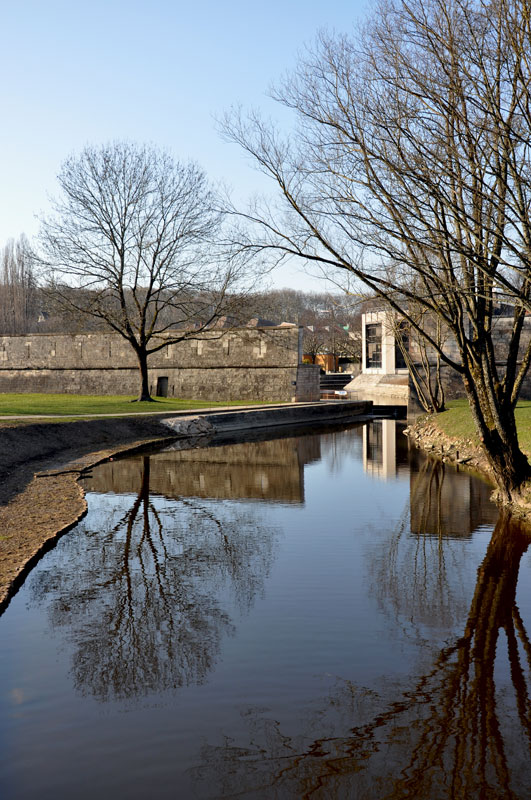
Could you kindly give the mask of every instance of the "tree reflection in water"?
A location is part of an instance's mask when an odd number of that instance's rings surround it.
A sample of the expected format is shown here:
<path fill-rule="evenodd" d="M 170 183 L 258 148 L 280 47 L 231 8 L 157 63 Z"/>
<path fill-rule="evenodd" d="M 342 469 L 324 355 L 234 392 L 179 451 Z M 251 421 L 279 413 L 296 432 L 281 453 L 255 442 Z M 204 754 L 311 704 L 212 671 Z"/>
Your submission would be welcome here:
<path fill-rule="evenodd" d="M 409 502 L 400 522 L 383 546 L 375 531 L 373 550 L 369 561 L 370 593 L 376 597 L 381 608 L 392 615 L 393 625 L 399 625 L 405 635 L 421 639 L 426 628 L 430 630 L 429 639 L 433 641 L 435 629 L 439 629 L 444 638 L 455 625 L 462 625 L 467 616 L 470 597 L 470 585 L 474 578 L 467 556 L 467 543 L 481 524 L 495 525 L 498 515 L 496 508 L 489 501 L 491 490 L 488 484 L 478 480 L 470 474 L 460 474 L 440 461 L 428 458 L 415 451 L 411 459 Z"/>
<path fill-rule="evenodd" d="M 179 498 L 158 508 L 150 497 L 150 457 L 143 457 L 141 486 L 129 509 L 117 523 L 102 531 L 86 531 L 86 537 L 78 537 L 75 555 L 70 544 L 68 563 L 59 571 L 43 570 L 31 583 L 32 598 L 39 603 L 51 594 L 50 615 L 52 626 L 63 628 L 74 645 L 72 672 L 76 688 L 101 700 L 124 699 L 202 682 L 215 664 L 223 637 L 233 632 L 232 620 L 223 607 L 223 600 L 230 594 L 242 612 L 247 612 L 262 585 L 272 562 L 275 532 L 260 525 L 255 512 L 238 505 L 211 504 L 194 498 Z M 123 508 L 124 496 L 119 494 L 115 505 Z"/>
<path fill-rule="evenodd" d="M 429 670 L 395 701 L 345 682 L 332 692 L 314 720 L 307 720 L 307 734 L 293 737 L 280 730 L 279 725 L 256 712 L 248 715 L 251 745 L 239 746 L 230 741 L 220 747 L 205 747 L 201 755 L 202 766 L 194 771 L 198 791 L 207 786 L 221 787 L 216 796 L 222 797 L 321 798 L 408 798 L 436 800 L 446 798 L 521 798 L 531 796 L 531 773 L 528 766 L 531 749 L 531 705 L 530 700 L 531 644 L 516 603 L 516 589 L 520 562 L 531 541 L 531 529 L 509 515 L 501 512 L 478 575 L 463 635 L 441 651 Z M 503 657 L 507 659 L 511 690 L 496 690 L 496 677 L 501 674 Z M 333 733 L 323 730 L 323 719 L 336 711 Z M 317 723 L 322 734 L 318 737 L 311 733 Z M 343 735 L 335 735 L 336 730 L 349 730 Z"/>

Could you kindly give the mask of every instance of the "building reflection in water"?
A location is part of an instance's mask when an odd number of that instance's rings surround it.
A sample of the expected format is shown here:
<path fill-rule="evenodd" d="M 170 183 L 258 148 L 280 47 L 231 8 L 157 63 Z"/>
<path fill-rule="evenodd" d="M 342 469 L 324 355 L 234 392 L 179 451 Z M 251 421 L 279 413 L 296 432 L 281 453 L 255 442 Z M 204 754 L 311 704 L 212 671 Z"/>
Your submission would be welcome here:
<path fill-rule="evenodd" d="M 304 465 L 321 459 L 320 443 L 321 437 L 316 435 L 255 442 L 244 442 L 185 450 L 166 448 L 151 459 L 150 472 L 150 492 L 168 498 L 185 497 L 237 500 L 263 500 L 275 503 L 304 503 Z M 99 492 L 134 493 L 141 482 L 144 462 L 142 456 L 103 463 L 94 474 L 90 484 L 91 490 Z"/>
<path fill-rule="evenodd" d="M 424 455 L 421 451 L 412 450 L 411 456 L 410 489 L 411 531 L 416 534 L 440 537 L 467 537 L 482 524 L 495 525 L 498 515 L 497 509 L 489 500 L 493 488 L 487 482 L 478 478 L 465 469 L 446 464 L 438 459 Z"/>
<path fill-rule="evenodd" d="M 498 518 L 498 509 L 488 500 L 493 488 L 469 472 L 444 463 L 411 447 L 409 478 L 409 501 L 400 522 L 389 535 L 384 545 L 380 540 L 372 551 L 368 566 L 372 596 L 377 598 L 379 606 L 388 610 L 391 620 L 401 620 L 402 629 L 415 638 L 427 630 L 431 631 L 430 637 L 454 629 L 467 615 L 471 580 L 466 546 L 481 526 L 494 527 Z"/>
<path fill-rule="evenodd" d="M 408 442 L 403 432 L 406 427 L 404 423 L 398 423 L 393 419 L 381 419 L 362 426 L 363 448 L 363 464 L 365 471 L 375 477 L 386 479 L 394 478 L 401 473 L 408 473 Z"/>
<path fill-rule="evenodd" d="M 409 446 L 408 440 L 404 433 L 405 425 L 392 419 L 381 419 L 362 426 L 363 462 L 365 471 L 375 477 L 388 480 L 402 475 L 410 477 L 410 527 L 412 533 L 448 537 L 459 537 L 468 536 L 482 524 L 495 524 L 498 515 L 496 507 L 488 501 L 493 490 L 486 481 L 480 480 L 468 470 L 446 464 Z"/>

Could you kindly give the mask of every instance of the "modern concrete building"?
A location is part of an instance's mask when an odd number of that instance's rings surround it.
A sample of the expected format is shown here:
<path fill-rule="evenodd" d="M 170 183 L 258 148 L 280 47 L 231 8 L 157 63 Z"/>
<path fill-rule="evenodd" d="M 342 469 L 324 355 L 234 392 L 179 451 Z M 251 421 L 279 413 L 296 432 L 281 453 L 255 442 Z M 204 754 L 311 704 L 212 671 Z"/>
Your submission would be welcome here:
<path fill-rule="evenodd" d="M 408 382 L 408 371 L 401 351 L 396 340 L 396 327 L 387 311 L 371 311 L 362 315 L 362 372 L 344 387 L 353 400 L 370 400 L 377 406 L 407 407 L 409 393 Z"/>
<path fill-rule="evenodd" d="M 416 365 L 420 375 L 425 374 L 426 362 L 433 366 L 436 360 L 434 348 L 427 347 L 425 352 L 421 352 L 418 341 L 410 340 L 404 331 L 400 333 L 401 345 L 397 341 L 398 329 L 396 319 L 390 311 L 369 311 L 362 316 L 362 369 L 360 374 L 344 387 L 351 399 L 360 401 L 369 399 L 377 407 L 407 408 L 408 416 L 414 416 L 423 411 L 404 359 L 402 350 L 406 349 L 412 362 Z M 512 333 L 513 319 L 510 313 L 500 313 L 493 317 L 492 332 L 497 364 L 500 376 L 504 374 L 507 362 L 508 346 Z M 447 400 L 465 396 L 461 375 L 449 365 L 442 363 L 439 367 L 439 373 Z M 442 345 L 446 353 L 456 362 L 461 361 L 457 343 L 451 333 L 447 331 Z M 525 319 L 520 346 L 520 358 L 524 358 L 526 349 L 531 337 L 531 315 Z M 521 399 L 531 399 L 531 373 L 527 374 L 520 395 Z"/>

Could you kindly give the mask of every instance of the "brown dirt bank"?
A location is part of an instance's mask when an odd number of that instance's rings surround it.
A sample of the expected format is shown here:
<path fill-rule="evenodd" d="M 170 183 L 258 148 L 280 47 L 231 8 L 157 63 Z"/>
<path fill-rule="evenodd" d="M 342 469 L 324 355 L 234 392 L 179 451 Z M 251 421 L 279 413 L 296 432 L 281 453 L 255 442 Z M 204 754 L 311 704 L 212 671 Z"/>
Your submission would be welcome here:
<path fill-rule="evenodd" d="M 25 424 L 18 427 L 0 425 L 0 614 L 31 567 L 56 538 L 73 526 L 85 513 L 87 506 L 78 478 L 87 469 L 117 453 L 154 443 L 200 434 L 209 424 L 190 416 L 182 418 L 174 430 L 169 429 L 159 418 L 109 418 L 50 424 Z"/>

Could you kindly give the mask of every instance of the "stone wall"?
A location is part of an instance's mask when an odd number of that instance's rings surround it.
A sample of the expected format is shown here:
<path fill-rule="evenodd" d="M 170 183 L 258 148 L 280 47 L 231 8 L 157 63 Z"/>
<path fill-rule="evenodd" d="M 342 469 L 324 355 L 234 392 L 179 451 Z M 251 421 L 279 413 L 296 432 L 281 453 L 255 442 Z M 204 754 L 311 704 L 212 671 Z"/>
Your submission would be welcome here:
<path fill-rule="evenodd" d="M 149 357 L 149 377 L 152 394 L 165 393 L 169 396 L 209 400 L 240 400 L 289 401 L 293 399 L 319 400 L 319 372 L 301 371 L 299 399 L 299 331 L 295 326 L 263 329 L 240 329 L 227 332 L 206 332 L 193 339 L 170 345 Z M 94 333 L 90 334 L 42 334 L 0 337 L 0 392 L 63 392 L 85 394 L 136 394 L 139 389 L 139 376 L 135 353 L 129 344 L 117 334 Z"/>
<path fill-rule="evenodd" d="M 466 394 L 461 375 L 452 368 L 447 365 L 441 365 L 441 377 L 445 392 L 445 399 L 449 400 L 461 398 L 465 398 Z M 414 417 L 425 412 L 419 402 L 417 394 L 413 382 L 409 378 L 409 390 L 408 417 Z M 531 400 L 531 372 L 528 372 L 524 380 L 521 391 L 519 396 L 521 400 Z M 498 365 L 501 376 L 504 373 L 503 364 Z"/>
<path fill-rule="evenodd" d="M 502 368 L 507 359 L 509 343 L 513 324 L 512 317 L 494 316 L 492 322 L 492 336 L 498 365 Z M 456 340 L 449 330 L 443 333 L 443 345 L 445 353 L 455 361 L 460 362 L 460 356 Z M 524 321 L 519 351 L 519 357 L 523 356 L 531 337 L 531 317 L 527 316 Z M 409 343 L 409 352 L 414 360 L 421 360 L 421 355 L 416 337 L 412 337 Z M 427 331 L 433 335 L 434 339 L 438 339 L 435 322 L 430 326 L 426 320 L 424 324 Z M 435 350 L 428 346 L 426 350 L 430 361 L 435 363 L 436 355 Z M 471 322 L 469 322 L 469 335 L 472 336 Z"/>

